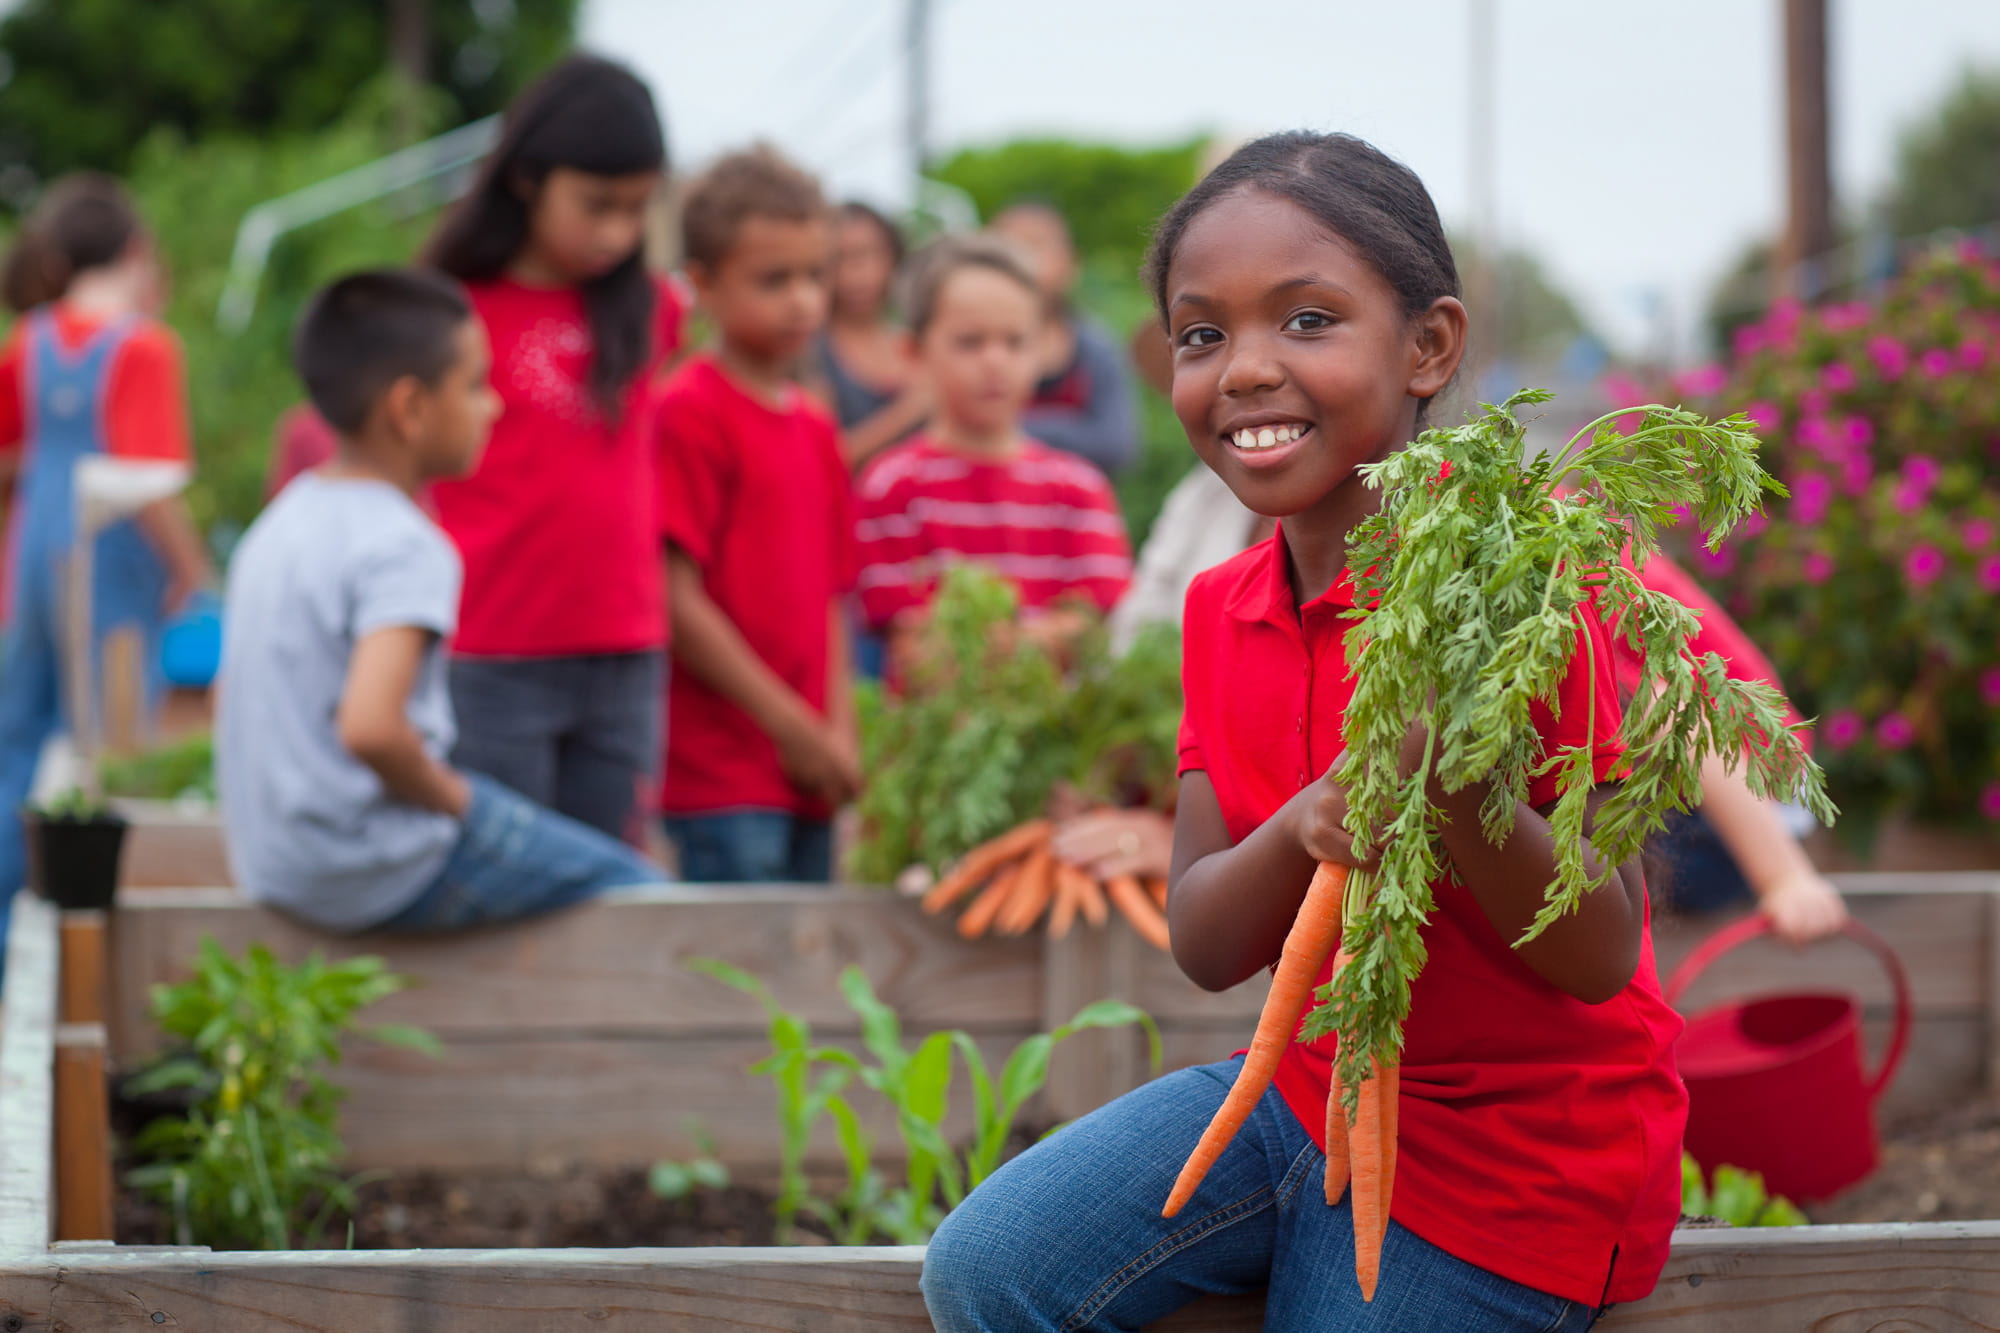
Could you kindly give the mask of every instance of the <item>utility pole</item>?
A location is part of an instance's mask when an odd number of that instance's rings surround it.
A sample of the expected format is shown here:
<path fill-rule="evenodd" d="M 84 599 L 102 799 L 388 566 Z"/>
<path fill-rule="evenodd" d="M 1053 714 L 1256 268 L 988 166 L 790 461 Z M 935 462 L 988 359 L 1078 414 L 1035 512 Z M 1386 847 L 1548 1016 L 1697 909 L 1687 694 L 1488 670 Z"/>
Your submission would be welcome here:
<path fill-rule="evenodd" d="M 395 102 L 394 121 L 397 146 L 406 146 L 421 138 L 420 111 L 424 89 L 430 77 L 429 58 L 430 32 L 427 0 L 390 0 L 387 13 L 389 62 L 398 83 L 393 90 Z"/>
<path fill-rule="evenodd" d="M 1498 63 L 1493 0 L 1469 0 L 1468 134 L 1469 176 L 1474 261 L 1468 276 L 1467 291 L 1471 321 L 1469 359 L 1474 396 L 1481 392 L 1480 377 L 1499 358 L 1500 300 L 1497 277 L 1501 246 L 1497 215 L 1497 125 L 1496 72 Z"/>
<path fill-rule="evenodd" d="M 1776 269 L 1776 296 L 1811 300 L 1824 290 L 1827 275 L 1811 272 L 1812 265 L 1834 249 L 1829 146 L 1827 0 L 1781 0 L 1784 6 L 1788 191 L 1787 221 Z"/>
<path fill-rule="evenodd" d="M 913 196 L 927 169 L 929 159 L 930 89 L 929 34 L 932 8 L 931 0 L 906 0 L 906 114 L 905 137 L 911 175 Z"/>

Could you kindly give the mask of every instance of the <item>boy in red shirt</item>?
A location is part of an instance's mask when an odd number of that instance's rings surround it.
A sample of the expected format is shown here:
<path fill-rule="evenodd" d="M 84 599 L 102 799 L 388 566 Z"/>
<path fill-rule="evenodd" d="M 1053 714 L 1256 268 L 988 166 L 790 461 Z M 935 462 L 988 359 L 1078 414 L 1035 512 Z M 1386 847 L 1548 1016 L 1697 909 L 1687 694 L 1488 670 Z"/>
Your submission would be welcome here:
<path fill-rule="evenodd" d="M 719 335 L 716 349 L 692 359 L 670 379 L 656 405 L 673 654 L 661 809 L 686 879 L 698 882 L 825 882 L 832 871 L 831 814 L 858 793 L 860 782 L 841 599 L 852 584 L 852 531 L 847 482 L 834 419 L 791 380 L 790 370 L 826 318 L 830 223 L 817 183 L 769 149 L 761 147 L 720 160 L 689 192 L 682 212 L 687 272 Z"/>
<path fill-rule="evenodd" d="M 1023 435 L 1021 418 L 1034 389 L 1042 316 L 1041 295 L 1032 276 L 1010 248 L 990 238 L 952 238 L 936 243 L 919 258 L 906 311 L 922 363 L 935 391 L 938 409 L 929 430 L 873 462 L 858 482 L 859 589 L 868 627 L 888 636 L 891 661 L 907 654 L 909 635 L 924 615 L 944 568 L 959 563 L 980 564 L 1011 580 L 1019 590 L 1029 633 L 1051 643 L 1071 635 L 1080 622 L 1059 603 L 1078 597 L 1108 612 L 1130 583 L 1132 567 L 1127 533 L 1108 482 L 1092 465 Z"/>

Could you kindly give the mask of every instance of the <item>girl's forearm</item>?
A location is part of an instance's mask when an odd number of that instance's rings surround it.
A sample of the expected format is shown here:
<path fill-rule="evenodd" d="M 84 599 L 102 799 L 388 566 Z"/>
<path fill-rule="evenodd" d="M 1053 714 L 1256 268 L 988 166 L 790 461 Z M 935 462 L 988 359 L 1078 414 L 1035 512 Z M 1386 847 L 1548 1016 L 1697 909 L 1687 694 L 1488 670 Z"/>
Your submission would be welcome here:
<path fill-rule="evenodd" d="M 1635 867 L 1611 865 L 1600 857 L 1587 835 L 1597 805 L 1607 793 L 1602 790 L 1592 798 L 1582 849 L 1584 868 L 1598 886 L 1584 895 L 1577 910 L 1560 918 L 1534 941 L 1515 950 L 1523 962 L 1550 984 L 1588 1003 L 1604 1002 L 1622 991 L 1637 969 L 1643 920 L 1643 887 Z M 1447 814 L 1443 842 L 1459 881 L 1468 889 L 1504 943 L 1512 945 L 1533 923 L 1557 874 L 1555 840 L 1545 815 L 1530 806 L 1518 805 L 1512 831 L 1499 846 L 1486 840 L 1479 814 L 1487 789 L 1482 783 L 1450 795 L 1433 791 L 1433 798 Z"/>
<path fill-rule="evenodd" d="M 1717 755 L 1708 756 L 1702 766 L 1702 815 L 1716 832 L 1754 892 L 1761 899 L 1786 882 L 1818 873 L 1796 838 L 1784 824 L 1773 804 L 1751 791 L 1742 763 L 1731 772 Z"/>
<path fill-rule="evenodd" d="M 185 500 L 178 495 L 149 504 L 138 512 L 135 520 L 142 533 L 158 553 L 174 584 L 183 589 L 198 589 L 212 579 L 212 567 L 205 547 Z"/>
<path fill-rule="evenodd" d="M 1177 963 L 1190 978 L 1206 989 L 1220 992 L 1237 984 L 1277 960 L 1317 867 L 1288 815 L 1290 803 L 1233 846 L 1206 774 L 1190 773 L 1183 778 L 1177 812 L 1168 908 L 1172 946 Z"/>

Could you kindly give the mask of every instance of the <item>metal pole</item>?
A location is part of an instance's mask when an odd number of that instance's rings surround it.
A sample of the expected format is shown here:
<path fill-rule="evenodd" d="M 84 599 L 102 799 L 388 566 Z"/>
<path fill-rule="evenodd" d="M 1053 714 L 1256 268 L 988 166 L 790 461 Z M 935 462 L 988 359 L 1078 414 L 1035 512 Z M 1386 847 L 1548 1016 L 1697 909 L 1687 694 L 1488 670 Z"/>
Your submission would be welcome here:
<path fill-rule="evenodd" d="M 1500 296 L 1497 275 L 1501 246 L 1497 216 L 1497 102 L 1496 91 L 1498 56 L 1495 35 L 1494 0 L 1469 0 L 1468 146 L 1474 256 L 1467 293 L 1470 303 L 1471 343 L 1467 360 L 1475 395 L 1479 392 L 1482 374 L 1499 358 Z"/>
<path fill-rule="evenodd" d="M 930 81 L 929 56 L 929 32 L 931 16 L 931 0 L 907 0 L 906 29 L 906 143 L 914 192 L 925 176 L 929 158 Z"/>
<path fill-rule="evenodd" d="M 1812 300 L 1825 290 L 1827 275 L 1817 272 L 1834 246 L 1829 149 L 1828 53 L 1826 0 L 1784 0 L 1788 199 L 1787 222 L 1777 268 L 1777 295 Z"/>

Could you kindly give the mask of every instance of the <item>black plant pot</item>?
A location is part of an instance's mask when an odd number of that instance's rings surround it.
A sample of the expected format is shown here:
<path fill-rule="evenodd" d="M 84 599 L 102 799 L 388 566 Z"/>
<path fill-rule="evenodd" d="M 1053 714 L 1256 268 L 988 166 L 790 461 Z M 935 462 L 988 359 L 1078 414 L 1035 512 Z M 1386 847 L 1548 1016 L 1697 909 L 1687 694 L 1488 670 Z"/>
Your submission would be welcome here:
<path fill-rule="evenodd" d="M 112 905 L 119 877 L 122 848 L 128 824 L 124 818 L 111 812 L 89 817 L 52 816 L 30 811 L 25 814 L 28 885 L 64 910 L 103 909 Z"/>

